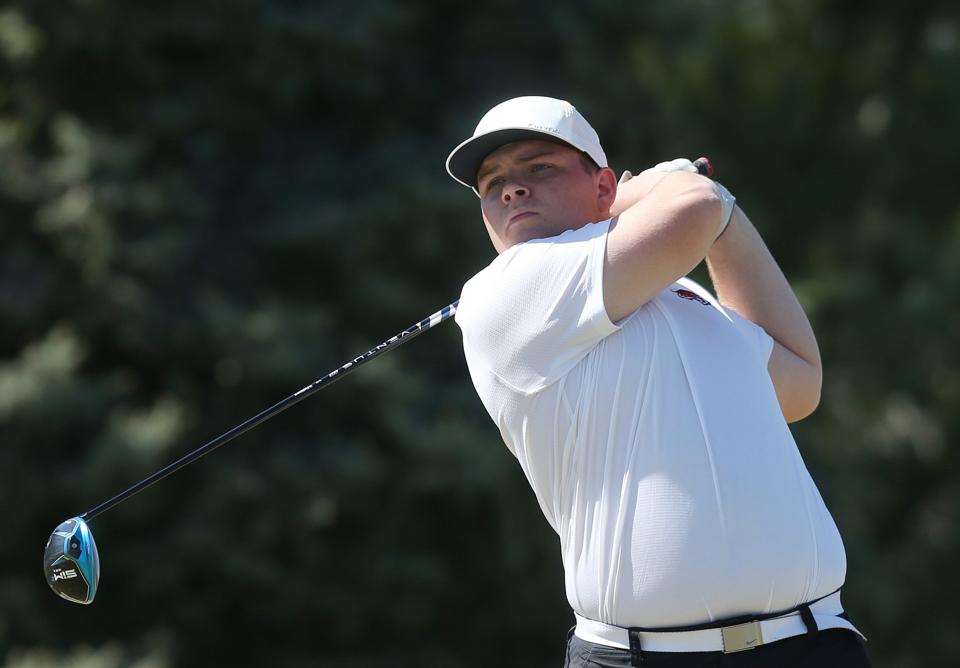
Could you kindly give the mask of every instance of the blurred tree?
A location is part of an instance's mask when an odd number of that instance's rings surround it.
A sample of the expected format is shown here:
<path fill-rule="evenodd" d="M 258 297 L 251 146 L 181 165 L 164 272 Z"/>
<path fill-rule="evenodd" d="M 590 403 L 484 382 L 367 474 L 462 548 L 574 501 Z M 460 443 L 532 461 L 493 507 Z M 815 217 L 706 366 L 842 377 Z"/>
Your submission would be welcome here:
<path fill-rule="evenodd" d="M 869 636 L 877 665 L 922 666 L 955 662 L 953 595 L 960 583 L 949 566 L 958 553 L 958 456 L 949 446 L 957 433 L 960 213 L 949 179 L 960 111 L 957 11 L 948 3 L 708 2 L 429 3 L 421 0 L 154 2 L 11 0 L 0 12 L 0 482 L 9 509 L 0 554 L 0 655 L 9 666 L 382 665 L 559 665 L 569 616 L 555 539 L 469 385 L 454 325 L 431 333 L 115 510 L 93 525 L 105 567 L 101 592 L 92 608 L 68 607 L 43 586 L 38 556 L 49 531 L 70 512 L 81 512 L 455 298 L 463 281 L 493 256 L 470 195 L 446 178 L 441 161 L 490 105 L 515 94 L 544 93 L 572 99 L 597 126 L 615 168 L 633 168 L 678 155 L 711 154 L 722 178 L 753 217 L 811 313 L 825 357 L 826 381 L 822 408 L 794 431 L 844 535 L 851 564 L 845 602 Z"/>

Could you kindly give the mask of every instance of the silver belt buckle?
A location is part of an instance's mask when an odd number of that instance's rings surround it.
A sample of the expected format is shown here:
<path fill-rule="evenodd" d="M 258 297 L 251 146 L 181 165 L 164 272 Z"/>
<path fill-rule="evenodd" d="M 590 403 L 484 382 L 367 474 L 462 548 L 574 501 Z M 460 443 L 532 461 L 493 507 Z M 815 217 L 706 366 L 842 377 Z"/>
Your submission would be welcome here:
<path fill-rule="evenodd" d="M 742 624 L 721 628 L 724 653 L 731 653 L 753 649 L 763 644 L 762 632 L 760 622 L 755 621 Z"/>

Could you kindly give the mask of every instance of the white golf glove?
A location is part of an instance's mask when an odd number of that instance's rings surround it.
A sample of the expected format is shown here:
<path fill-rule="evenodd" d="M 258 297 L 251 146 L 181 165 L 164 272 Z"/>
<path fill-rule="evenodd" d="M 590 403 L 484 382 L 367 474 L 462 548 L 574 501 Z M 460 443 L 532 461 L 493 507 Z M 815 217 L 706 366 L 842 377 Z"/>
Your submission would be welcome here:
<path fill-rule="evenodd" d="M 663 172 L 661 173 L 680 171 L 684 171 L 697 173 L 698 170 L 691 160 L 683 158 L 676 159 L 659 163 L 653 167 L 640 173 Z M 631 179 L 634 175 L 628 170 L 623 172 L 618 183 L 622 184 Z"/>
<path fill-rule="evenodd" d="M 732 216 L 736 200 L 732 194 L 723 186 L 719 182 L 713 181 L 715 191 L 722 202 L 721 221 L 720 227 L 715 238 L 719 237 L 726 229 Z M 699 173 L 699 171 L 692 161 L 684 158 L 679 158 L 668 161 L 662 162 L 640 173 L 642 174 L 656 172 L 664 173 L 680 171 Z M 619 182 L 620 186 L 633 178 L 633 174 L 628 170 L 622 173 Z"/>

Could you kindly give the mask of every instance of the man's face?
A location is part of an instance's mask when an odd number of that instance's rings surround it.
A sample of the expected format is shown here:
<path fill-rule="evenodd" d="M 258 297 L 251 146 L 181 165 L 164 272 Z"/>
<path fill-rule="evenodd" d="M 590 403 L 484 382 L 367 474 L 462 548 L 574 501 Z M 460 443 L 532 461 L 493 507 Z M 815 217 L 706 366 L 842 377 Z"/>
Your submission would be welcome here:
<path fill-rule="evenodd" d="M 607 218 L 616 193 L 616 182 L 610 169 L 587 170 L 581 159 L 581 153 L 573 148 L 546 141 L 525 140 L 500 147 L 485 158 L 478 171 L 478 188 L 481 198 L 481 208 L 487 231 L 498 253 L 514 245 L 528 240 L 553 236 Z"/>

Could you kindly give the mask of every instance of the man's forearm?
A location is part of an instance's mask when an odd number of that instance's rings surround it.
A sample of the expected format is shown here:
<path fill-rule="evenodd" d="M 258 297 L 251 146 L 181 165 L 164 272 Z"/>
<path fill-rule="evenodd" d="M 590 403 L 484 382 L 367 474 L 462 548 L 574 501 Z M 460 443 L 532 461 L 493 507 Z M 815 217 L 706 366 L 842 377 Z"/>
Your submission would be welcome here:
<path fill-rule="evenodd" d="M 727 229 L 713 245 L 706 258 L 707 264 L 718 298 L 721 303 L 764 328 L 779 344 L 819 370 L 821 361 L 815 335 L 803 309 L 789 284 L 752 223 L 739 207 L 735 207 L 733 216 Z"/>
<path fill-rule="evenodd" d="M 648 170 L 634 176 L 627 181 L 618 185 L 616 198 L 610 210 L 611 217 L 618 216 L 649 194 L 652 189 L 670 173 L 663 171 L 656 172 Z"/>

